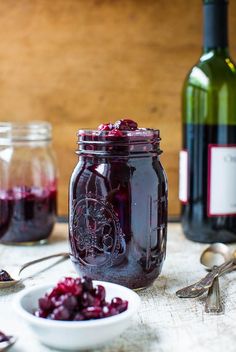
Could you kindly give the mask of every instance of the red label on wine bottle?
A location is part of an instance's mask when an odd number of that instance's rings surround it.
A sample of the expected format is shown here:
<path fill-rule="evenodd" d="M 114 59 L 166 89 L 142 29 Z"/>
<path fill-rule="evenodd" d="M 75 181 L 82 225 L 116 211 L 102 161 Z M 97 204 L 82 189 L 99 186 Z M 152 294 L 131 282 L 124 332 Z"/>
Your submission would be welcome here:
<path fill-rule="evenodd" d="M 188 200 L 188 154 L 187 150 L 181 150 L 179 156 L 179 197 L 180 201 L 184 204 L 187 204 Z"/>
<path fill-rule="evenodd" d="M 236 216 L 236 145 L 218 145 L 210 144 L 208 147 L 208 179 L 207 202 L 207 211 L 209 217 L 218 216 Z"/>

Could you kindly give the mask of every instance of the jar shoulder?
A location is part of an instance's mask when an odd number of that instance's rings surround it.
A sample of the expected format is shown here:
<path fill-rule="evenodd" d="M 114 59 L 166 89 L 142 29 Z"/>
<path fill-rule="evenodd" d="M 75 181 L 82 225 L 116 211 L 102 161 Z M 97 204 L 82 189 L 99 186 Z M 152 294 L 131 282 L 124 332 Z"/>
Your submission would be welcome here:
<path fill-rule="evenodd" d="M 132 158 L 126 162 L 122 161 L 94 163 L 83 161 L 79 161 L 75 167 L 72 173 L 70 182 L 70 186 L 73 187 L 79 184 L 83 184 L 90 180 L 89 182 L 91 183 L 95 182 L 94 179 L 99 180 L 105 184 L 115 184 L 119 182 L 124 183 L 130 182 L 134 180 L 141 183 L 141 182 L 146 183 L 148 179 L 155 180 L 159 179 L 162 183 L 163 182 L 167 183 L 167 179 L 165 171 L 159 159 L 160 158 Z"/>

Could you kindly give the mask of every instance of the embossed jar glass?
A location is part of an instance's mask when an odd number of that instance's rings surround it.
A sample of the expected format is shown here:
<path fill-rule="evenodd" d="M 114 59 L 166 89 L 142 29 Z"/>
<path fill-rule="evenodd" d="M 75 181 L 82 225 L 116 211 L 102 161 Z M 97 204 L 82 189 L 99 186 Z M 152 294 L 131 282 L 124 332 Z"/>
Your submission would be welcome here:
<path fill-rule="evenodd" d="M 160 274 L 166 251 L 167 221 L 167 181 L 165 172 L 160 162 L 159 157 L 161 153 L 159 146 L 160 141 L 159 130 L 145 129 L 139 129 L 135 131 L 123 131 L 120 136 L 110 135 L 108 131 L 86 130 L 78 130 L 78 149 L 79 161 L 73 172 L 70 183 L 69 210 L 69 238 L 71 249 L 71 259 L 79 273 L 95 279 L 113 282 L 135 289 L 139 289 L 149 286 Z"/>

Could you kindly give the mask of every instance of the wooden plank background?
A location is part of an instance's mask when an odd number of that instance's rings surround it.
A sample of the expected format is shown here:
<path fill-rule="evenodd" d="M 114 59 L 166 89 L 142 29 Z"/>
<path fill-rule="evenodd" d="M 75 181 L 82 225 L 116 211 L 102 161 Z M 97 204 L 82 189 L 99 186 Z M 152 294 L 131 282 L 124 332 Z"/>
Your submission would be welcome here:
<path fill-rule="evenodd" d="M 40 119 L 50 121 L 54 128 L 54 146 L 57 154 L 60 173 L 59 204 L 60 214 L 67 214 L 67 191 L 69 178 L 76 161 L 75 150 L 77 129 L 85 127 L 95 127 L 103 121 L 113 121 L 127 115 L 138 121 L 141 126 L 160 128 L 164 153 L 162 160 L 168 174 L 169 184 L 170 214 L 174 215 L 179 213 L 178 191 L 178 152 L 181 144 L 180 101 L 181 88 L 187 71 L 197 60 L 201 52 L 202 22 L 202 0 L 63 0 L 0 0 L 0 121 Z M 231 51 L 236 58 L 236 0 L 231 0 L 230 9 L 230 35 Z"/>

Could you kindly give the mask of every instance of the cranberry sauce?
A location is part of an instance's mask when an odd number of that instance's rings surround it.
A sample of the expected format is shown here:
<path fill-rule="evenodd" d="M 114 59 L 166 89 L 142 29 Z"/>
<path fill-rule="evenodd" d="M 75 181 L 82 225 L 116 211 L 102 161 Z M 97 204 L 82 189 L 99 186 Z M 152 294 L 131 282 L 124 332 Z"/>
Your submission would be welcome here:
<path fill-rule="evenodd" d="M 5 335 L 1 330 L 0 332 L 0 344 L 2 342 L 6 342 L 10 341 L 11 337 L 12 336 L 9 336 Z"/>
<path fill-rule="evenodd" d="M 159 275 L 165 258 L 167 225 L 167 183 L 165 173 L 159 159 L 159 130 L 138 129 L 135 122 L 128 120 L 122 120 L 115 123 L 99 126 L 99 131 L 79 131 L 79 162 L 72 175 L 70 186 L 70 242 L 73 261 L 78 272 L 82 273 L 94 279 L 115 282 L 135 289 L 149 286 Z M 123 127 L 127 124 L 132 127 Z"/>
<path fill-rule="evenodd" d="M 40 241 L 48 238 L 51 232 L 56 219 L 56 199 L 57 193 L 55 187 L 48 189 L 33 187 L 31 188 L 23 186 L 21 187 L 15 187 L 6 191 L 0 189 L 0 242 L 5 243 L 19 243 Z"/>
<path fill-rule="evenodd" d="M 13 281 L 12 277 L 10 276 L 8 272 L 2 269 L 0 271 L 0 282 Z"/>
<path fill-rule="evenodd" d="M 106 302 L 106 289 L 101 285 L 93 286 L 93 282 L 89 277 L 76 278 L 67 277 L 58 282 L 58 283 L 52 290 L 39 299 L 38 304 L 39 306 L 34 315 L 40 318 L 44 318 L 54 320 L 79 321 L 104 318 L 110 317 L 121 313 L 127 310 L 129 302 L 118 297 L 114 297 L 110 302 Z"/>

